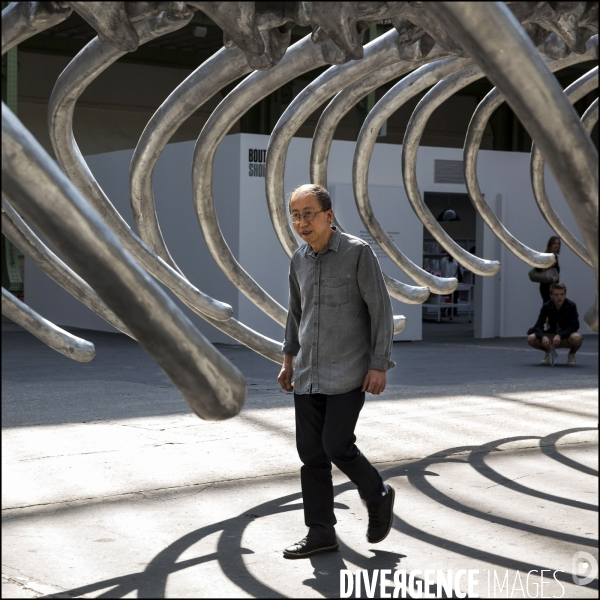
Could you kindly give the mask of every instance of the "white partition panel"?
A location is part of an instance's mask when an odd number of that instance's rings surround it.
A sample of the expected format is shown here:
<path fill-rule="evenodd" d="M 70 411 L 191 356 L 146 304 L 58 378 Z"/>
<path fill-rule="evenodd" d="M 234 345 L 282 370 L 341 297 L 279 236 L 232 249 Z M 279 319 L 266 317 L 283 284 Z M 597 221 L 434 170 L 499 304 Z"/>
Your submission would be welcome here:
<path fill-rule="evenodd" d="M 213 191 L 220 225 L 229 247 L 247 271 L 280 303 L 287 307 L 287 277 L 289 261 L 273 230 L 266 206 L 264 168 L 268 135 L 235 134 L 225 138 L 217 150 L 214 164 Z M 158 161 L 153 179 L 156 208 L 164 237 L 173 257 L 193 284 L 212 296 L 233 305 L 236 318 L 277 341 L 283 340 L 283 329 L 260 311 L 236 289 L 219 269 L 209 252 L 201 232 L 192 201 L 191 166 L 194 142 L 168 144 Z M 529 268 L 502 246 L 484 223 L 478 218 L 476 238 L 478 256 L 503 261 L 500 273 L 493 277 L 475 279 L 475 337 L 521 337 L 535 321 L 541 305 L 538 287 L 527 278 Z M 552 231 L 542 217 L 534 200 L 529 177 L 529 155 L 525 153 L 482 151 L 479 156 L 478 171 L 481 188 L 492 208 L 509 230 L 525 244 L 542 251 Z M 378 143 L 374 150 L 369 172 L 369 194 L 377 217 L 404 253 L 417 264 L 422 265 L 423 228 L 411 209 L 403 189 L 401 170 L 401 146 Z M 59 325 L 113 331 L 111 327 L 26 261 L 25 278 L 25 301 L 36 311 Z M 356 212 L 352 190 L 352 164 L 355 142 L 333 141 L 328 169 L 328 181 L 336 212 L 347 232 L 370 239 Z M 133 226 L 128 190 L 128 173 L 132 150 L 87 156 L 92 172 L 124 218 Z M 561 279 L 568 287 L 568 297 L 577 303 L 581 317 L 594 300 L 595 284 L 592 270 L 564 245 L 560 257 Z M 465 185 L 435 183 L 433 162 L 437 159 L 462 161 L 461 149 L 424 147 L 419 150 L 417 169 L 418 184 L 422 192 L 466 192 Z M 310 138 L 294 138 L 290 144 L 285 175 L 285 192 L 288 196 L 294 188 L 309 181 Z M 394 312 L 408 317 L 407 328 L 397 339 L 421 340 L 421 307 L 394 302 Z M 555 209 L 571 230 L 581 239 L 575 220 L 552 176 L 546 175 L 548 194 Z M 185 308 L 194 323 L 213 342 L 236 343 Z M 384 272 L 407 283 L 413 283 L 378 250 Z M 589 333 L 581 318 L 581 333 Z"/>

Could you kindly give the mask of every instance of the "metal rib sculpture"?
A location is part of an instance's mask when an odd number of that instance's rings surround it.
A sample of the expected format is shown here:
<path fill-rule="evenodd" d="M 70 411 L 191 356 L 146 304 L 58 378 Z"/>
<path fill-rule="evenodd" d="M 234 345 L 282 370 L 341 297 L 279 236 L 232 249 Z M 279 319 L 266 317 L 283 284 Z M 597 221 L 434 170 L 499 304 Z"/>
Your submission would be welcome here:
<path fill-rule="evenodd" d="M 122 322 L 105 304 L 88 284 L 49 249 L 36 235 L 8 202 L 2 197 L 2 233 L 8 237 L 38 268 L 75 297 L 114 327 L 129 336 L 134 337 Z"/>
<path fill-rule="evenodd" d="M 582 123 L 588 132 L 589 134 L 593 128 L 598 120 L 598 98 L 593 101 L 593 102 L 590 106 L 585 112 L 581 119 Z"/>
<path fill-rule="evenodd" d="M 413 112 L 407 126 L 402 148 L 402 169 L 406 193 L 415 213 L 438 242 L 444 248 L 464 267 L 475 274 L 484 276 L 493 275 L 500 269 L 500 263 L 496 261 L 489 261 L 481 259 L 471 254 L 452 240 L 437 221 L 425 204 L 421 196 L 417 181 L 416 172 L 417 150 L 425 127 L 430 116 L 439 105 L 458 90 L 485 76 L 477 66 L 470 66 L 460 72 L 457 76 L 447 77 L 435 86 L 421 100 Z"/>
<path fill-rule="evenodd" d="M 72 11 L 71 7 L 61 7 L 57 2 L 11 2 L 2 12 L 2 55 L 15 46 L 29 38 L 65 20 L 71 15 Z"/>
<path fill-rule="evenodd" d="M 507 7 L 501 3 L 440 2 L 431 4 L 431 11 L 445 21 L 449 32 L 483 69 L 491 80 L 500 90 L 515 113 L 539 148 L 556 179 L 576 219 L 592 262 L 598 285 L 598 153 L 577 114 L 568 101 L 558 83 L 548 70 L 528 37 L 524 36 L 518 22 Z M 585 314 L 585 321 L 592 331 L 598 332 L 598 297 L 596 294 L 595 303 Z M 539 118 L 539 106 L 544 106 L 544 119 Z M 500 58 L 497 50 L 500 46 L 505 50 Z"/>
<path fill-rule="evenodd" d="M 2 314 L 34 335 L 44 343 L 58 352 L 71 359 L 81 362 L 88 362 L 95 357 L 95 348 L 93 344 L 81 338 L 77 337 L 62 329 L 45 319 L 2 287 Z"/>
<path fill-rule="evenodd" d="M 332 67 L 312 82 L 297 96 L 283 113 L 271 135 L 267 152 L 265 185 L 270 216 L 279 240 L 287 254 L 291 256 L 298 245 L 287 219 L 283 186 L 286 156 L 292 137 L 310 114 L 327 99 L 344 87 L 360 78 L 367 72 L 377 69 L 383 64 L 399 61 L 396 43 L 397 31 L 391 31 L 365 47 L 365 56 L 360 62 L 353 62 L 340 66 Z M 430 294 L 426 288 L 419 288 L 405 284 L 384 275 L 389 292 L 396 298 L 406 303 L 417 304 L 424 302 Z"/>
<path fill-rule="evenodd" d="M 3 231 L 43 271 L 108 322 L 141 343 L 166 372 L 195 412 L 204 419 L 223 419 L 239 413 L 245 397 L 244 378 L 199 333 L 140 266 L 172 290 L 194 312 L 225 333 L 275 362 L 282 361 L 280 345 L 232 318 L 232 308 L 202 293 L 186 279 L 171 257 L 160 231 L 152 193 L 152 174 L 160 153 L 182 122 L 222 88 L 253 69 L 258 69 L 227 95 L 208 120 L 195 146 L 192 172 L 194 200 L 207 245 L 227 277 L 262 310 L 283 326 L 287 312 L 237 263 L 219 229 L 212 197 L 212 166 L 216 148 L 231 127 L 252 105 L 294 78 L 316 67 L 334 64 L 293 101 L 274 130 L 269 146 L 266 183 L 268 205 L 275 232 L 288 255 L 298 246 L 285 217 L 283 178 L 287 149 L 298 128 L 319 105 L 340 91 L 320 118 L 311 154 L 311 180 L 326 184 L 328 154 L 336 124 L 359 99 L 387 81 L 416 69 L 388 92 L 367 117 L 360 134 L 354 159 L 353 183 L 358 210 L 369 232 L 391 259 L 418 284 L 445 295 L 456 289 L 457 280 L 436 278 L 408 260 L 392 242 L 374 216 L 367 192 L 368 165 L 380 125 L 406 100 L 436 84 L 413 112 L 403 147 L 403 173 L 408 197 L 415 211 L 444 247 L 473 272 L 492 275 L 499 263 L 480 260 L 452 244 L 425 208 L 416 184 L 415 161 L 420 136 L 432 110 L 456 90 L 484 74 L 497 86 L 477 108 L 468 131 L 464 152 L 467 187 L 477 210 L 503 243 L 529 265 L 547 266 L 552 258 L 523 245 L 507 231 L 485 204 L 476 179 L 477 154 L 487 119 L 505 97 L 534 140 L 532 151 L 532 182 L 541 211 L 552 226 L 598 272 L 598 190 L 597 153 L 587 133 L 598 119 L 597 99 L 580 120 L 570 104 L 596 86 L 597 75 L 591 72 L 563 92 L 549 72 L 597 56 L 597 35 L 597 12 L 596 3 L 471 3 L 393 3 L 105 2 L 14 2 L 2 11 L 2 52 L 66 19 L 74 10 L 95 28 L 99 37 L 86 46 L 59 77 L 50 101 L 49 122 L 52 143 L 65 176 L 13 114 L 3 105 Z M 150 120 L 135 150 L 130 172 L 131 203 L 140 238 L 132 232 L 95 180 L 73 139 L 72 120 L 76 101 L 86 87 L 120 57 L 148 41 L 184 26 L 198 7 L 223 29 L 225 47 L 203 64 L 171 94 Z M 54 326 L 3 291 L 3 311 L 61 353 L 81 361 L 93 358 L 93 347 Z M 544 160 L 548 163 L 573 212 L 587 248 L 570 236 L 548 203 L 543 182 Z M 423 302 L 429 291 L 385 278 L 392 295 L 406 302 Z M 391 19 L 395 29 L 362 49 L 360 34 L 383 18 Z M 20 218 L 19 211 L 51 242 L 72 268 L 55 255 Z M 313 33 L 288 49 L 293 25 L 312 26 Z M 598 298 L 585 317 L 591 330 L 598 332 Z M 405 327 L 405 317 L 395 316 L 395 332 Z M 534 46 L 554 60 L 545 66 Z M 463 57 L 438 59 L 453 54 Z M 543 102 L 544 118 L 538 116 Z"/>
<path fill-rule="evenodd" d="M 155 255 L 132 231 L 105 194 L 93 176 L 78 148 L 73 133 L 73 117 L 76 101 L 90 83 L 124 53 L 110 45 L 104 44 L 96 38 L 84 48 L 61 74 L 51 95 L 48 112 L 50 137 L 58 162 L 70 179 L 99 212 L 117 235 L 120 241 L 150 273 L 166 285 L 191 309 L 198 314 L 205 315 L 217 320 L 228 320 L 233 314 L 231 307 L 208 296 L 193 286 L 183 277 Z M 182 23 L 165 23 L 159 18 L 135 23 L 141 44 L 148 41 L 165 29 L 169 31 L 182 26 L 190 17 Z"/>
<path fill-rule="evenodd" d="M 413 62 L 403 61 L 386 66 L 363 77 L 351 85 L 347 86 L 334 97 L 323 111 L 315 128 L 311 149 L 310 166 L 310 172 L 311 182 L 327 187 L 327 171 L 329 155 L 337 126 L 346 114 L 362 99 L 379 87 L 392 80 L 402 76 L 433 60 L 441 58 L 448 54 L 439 49 L 433 50 L 427 58 Z"/>
<path fill-rule="evenodd" d="M 238 414 L 245 400 L 246 385 L 242 374 L 214 348 L 125 250 L 101 218 L 10 110 L 2 104 L 2 161 L 3 193 L 12 205 L 42 232 L 126 325 L 141 345 L 149 352 L 171 380 L 194 412 L 205 419 L 221 420 Z"/>
<path fill-rule="evenodd" d="M 535 198 L 542 214 L 548 223 L 568 246 L 588 265 L 593 266 L 590 256 L 587 250 L 571 232 L 552 207 L 546 192 L 544 177 L 545 167 L 545 162 L 534 141 L 532 145 L 530 164 L 531 180 Z M 572 105 L 598 86 L 598 67 L 595 67 L 564 90 L 566 96 Z"/>
<path fill-rule="evenodd" d="M 266 195 L 273 226 L 277 236 L 286 253 L 291 257 L 298 244 L 287 218 L 284 189 L 284 177 L 286 156 L 290 141 L 294 134 L 310 114 L 327 99 L 366 74 L 386 64 L 399 62 L 399 58 L 396 43 L 397 33 L 394 29 L 365 46 L 365 57 L 361 60 L 329 68 L 299 93 L 285 110 L 271 134 L 267 151 L 265 182 Z"/>
<path fill-rule="evenodd" d="M 230 51 L 223 48 L 200 66 L 176 88 L 154 114 L 145 128 L 133 154 L 130 170 L 130 193 L 132 210 L 138 232 L 142 240 L 159 256 L 175 269 L 181 272 L 173 260 L 167 248 L 160 230 L 156 213 L 152 187 L 152 177 L 157 160 L 171 137 L 186 120 L 207 101 L 227 85 L 251 71 L 244 53 L 236 48 Z"/>
<path fill-rule="evenodd" d="M 478 105 L 470 121 L 465 141 L 464 152 L 464 164 L 465 182 L 469 196 L 476 209 L 494 234 L 519 258 L 533 267 L 544 268 L 554 263 L 554 258 L 527 247 L 509 233 L 486 203 L 481 192 L 477 178 L 477 159 L 483 134 L 487 124 L 492 114 L 505 100 L 497 88 L 493 88 Z M 582 55 L 572 54 L 559 61 L 551 61 L 546 63 L 547 67 L 553 72 L 592 58 L 597 58 L 598 36 L 596 35 L 588 41 L 586 53 Z"/>
<path fill-rule="evenodd" d="M 233 124 L 255 104 L 285 83 L 310 70 L 327 64 L 323 56 L 323 47 L 313 44 L 309 35 L 292 46 L 278 65 L 269 71 L 255 71 L 241 82 L 217 107 L 207 121 L 196 143 L 193 158 L 192 185 L 196 210 L 205 239 L 213 257 L 225 274 L 236 287 L 276 322 L 285 327 L 287 311 L 258 285 L 254 279 L 246 272 L 233 255 L 221 232 L 216 215 L 212 191 L 212 174 L 214 157 L 218 146 Z"/>
<path fill-rule="evenodd" d="M 155 113 L 146 127 L 133 155 L 130 171 L 130 192 L 132 209 L 140 237 L 160 256 L 175 269 L 181 272 L 172 259 L 162 236 L 156 214 L 152 189 L 152 174 L 160 154 L 173 134 L 190 115 L 224 86 L 250 70 L 247 64 L 245 55 L 237 49 L 230 51 L 223 49 L 204 63 L 178 86 Z M 282 359 L 281 344 L 260 334 L 233 318 L 226 321 L 216 321 L 203 314 L 197 313 L 215 327 L 246 346 L 278 364 Z"/>
<path fill-rule="evenodd" d="M 452 57 L 426 64 L 405 77 L 383 96 L 367 116 L 359 133 L 353 163 L 353 181 L 356 204 L 363 222 L 375 240 L 398 267 L 419 284 L 428 286 L 432 292 L 439 294 L 448 294 L 453 292 L 458 284 L 457 279 L 436 277 L 414 264 L 399 250 L 376 218 L 368 197 L 368 168 L 379 130 L 383 124 L 403 103 L 448 75 L 466 68 L 472 62 L 468 59 Z"/>

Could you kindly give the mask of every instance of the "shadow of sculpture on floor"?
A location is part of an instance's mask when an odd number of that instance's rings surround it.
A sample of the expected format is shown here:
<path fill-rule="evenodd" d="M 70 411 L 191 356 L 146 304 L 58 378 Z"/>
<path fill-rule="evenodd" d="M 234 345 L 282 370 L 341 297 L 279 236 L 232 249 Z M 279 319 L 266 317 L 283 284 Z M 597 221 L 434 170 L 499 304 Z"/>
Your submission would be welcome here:
<path fill-rule="evenodd" d="M 283 594 L 255 577 L 244 563 L 244 556 L 255 552 L 242 546 L 243 535 L 248 525 L 256 518 L 261 518 L 302 509 L 301 493 L 294 493 L 258 505 L 235 517 L 190 532 L 168 546 L 154 557 L 144 570 L 70 589 L 59 595 L 79 596 L 106 590 L 96 598 L 119 598 L 136 591 L 139 598 L 164 598 L 169 575 L 188 568 L 216 560 L 226 577 L 250 596 L 265 598 L 284 598 Z M 543 454 L 569 468 L 575 469 L 588 476 L 597 476 L 597 472 L 562 455 L 556 448 L 557 441 L 566 435 L 595 429 L 588 426 L 560 431 L 547 436 L 524 436 L 504 438 L 486 444 L 454 447 L 413 462 L 392 467 L 381 472 L 384 480 L 406 476 L 409 484 L 435 502 L 476 520 L 482 520 L 519 531 L 585 547 L 597 547 L 597 540 L 544 528 L 482 511 L 448 496 L 435 487 L 426 477 L 438 476 L 430 467 L 437 464 L 457 463 L 473 469 L 484 477 L 526 497 L 535 497 L 583 510 L 598 510 L 593 505 L 541 492 L 511 481 L 499 481 L 501 476 L 485 463 L 486 456 L 508 442 L 528 440 L 536 441 Z M 366 557 L 340 540 L 340 551 L 310 557 L 314 577 L 301 582 L 326 597 L 337 597 L 339 593 L 340 571 L 348 568 L 346 561 L 365 571 L 371 579 L 374 571 L 402 569 L 402 560 L 408 556 L 400 553 L 371 549 L 372 556 Z M 477 548 L 421 530 L 410 523 L 402 512 L 402 504 L 397 502 L 393 526 L 401 534 L 461 556 L 507 569 L 524 572 L 544 569 L 553 571 L 546 566 L 527 562 Z M 221 531 L 216 552 L 178 562 L 178 558 L 189 548 L 204 538 Z M 334 487 L 335 496 L 356 488 L 350 481 Z M 556 571 L 555 578 L 560 581 L 573 584 L 573 573 Z M 597 591 L 599 579 L 595 579 L 586 586 Z M 342 510 L 349 507 L 338 502 L 335 507 Z M 44 598 L 60 597 L 56 595 L 49 595 Z"/>

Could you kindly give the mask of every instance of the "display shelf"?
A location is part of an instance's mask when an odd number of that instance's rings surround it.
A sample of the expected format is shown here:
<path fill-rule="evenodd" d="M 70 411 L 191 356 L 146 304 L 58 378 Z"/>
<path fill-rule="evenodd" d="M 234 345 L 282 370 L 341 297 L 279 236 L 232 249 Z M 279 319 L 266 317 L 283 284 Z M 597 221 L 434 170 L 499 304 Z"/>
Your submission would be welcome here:
<path fill-rule="evenodd" d="M 473 285 L 471 284 L 463 283 L 458 285 L 456 290 L 459 294 L 465 292 L 467 293 L 467 297 L 466 301 L 461 301 L 459 296 L 457 303 L 442 301 L 442 298 L 452 298 L 452 294 L 447 295 L 431 294 L 427 302 L 423 303 L 422 307 L 426 309 L 426 313 L 430 308 L 437 311 L 437 322 L 440 322 L 442 318 L 442 309 L 447 308 L 451 309 L 456 308 L 466 308 L 467 310 L 468 322 L 471 322 L 473 291 Z M 450 311 L 449 320 L 452 320 L 452 311 Z"/>

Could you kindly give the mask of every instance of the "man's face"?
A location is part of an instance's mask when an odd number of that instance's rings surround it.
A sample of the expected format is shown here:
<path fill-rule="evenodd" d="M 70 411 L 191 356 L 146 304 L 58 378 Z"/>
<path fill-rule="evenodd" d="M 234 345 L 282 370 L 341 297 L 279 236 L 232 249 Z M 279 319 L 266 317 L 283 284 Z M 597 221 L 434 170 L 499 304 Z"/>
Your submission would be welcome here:
<path fill-rule="evenodd" d="M 555 289 L 551 291 L 551 297 L 554 302 L 556 306 L 560 308 L 565 300 L 566 294 L 565 290 L 559 289 Z"/>
<path fill-rule="evenodd" d="M 330 224 L 332 217 L 332 209 L 323 212 L 316 196 L 309 192 L 299 192 L 290 203 L 290 214 L 303 216 L 306 213 L 318 213 L 312 221 L 308 221 L 303 218 L 298 222 L 293 223 L 294 230 L 302 239 L 313 247 L 323 248 L 327 243 L 331 232 Z"/>

